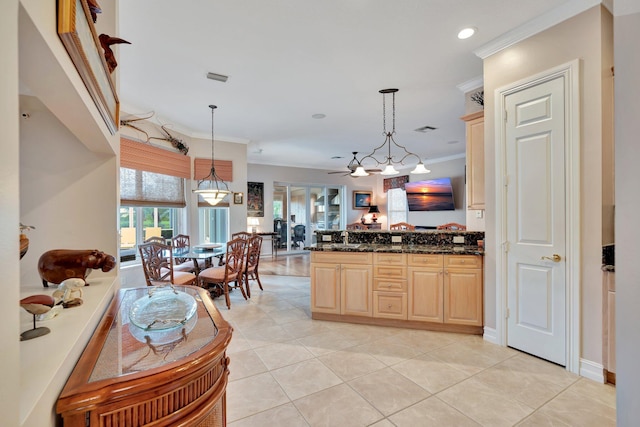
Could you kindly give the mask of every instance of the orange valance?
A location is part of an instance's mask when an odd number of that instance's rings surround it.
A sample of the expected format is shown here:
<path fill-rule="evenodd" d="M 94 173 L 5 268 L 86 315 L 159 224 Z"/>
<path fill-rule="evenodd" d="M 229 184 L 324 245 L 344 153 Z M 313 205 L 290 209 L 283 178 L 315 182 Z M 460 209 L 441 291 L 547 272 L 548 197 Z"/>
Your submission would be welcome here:
<path fill-rule="evenodd" d="M 189 179 L 191 171 L 190 164 L 190 157 L 177 152 L 173 152 L 147 143 L 138 142 L 127 138 L 121 137 L 120 152 L 121 157 L 120 162 L 121 167 L 167 175 Z"/>
<path fill-rule="evenodd" d="M 223 180 L 229 182 L 233 182 L 233 162 L 229 160 L 214 160 L 215 171 L 218 177 Z M 198 181 L 203 179 L 210 174 L 211 168 L 211 159 L 196 158 L 194 162 L 194 174 L 193 179 Z"/>

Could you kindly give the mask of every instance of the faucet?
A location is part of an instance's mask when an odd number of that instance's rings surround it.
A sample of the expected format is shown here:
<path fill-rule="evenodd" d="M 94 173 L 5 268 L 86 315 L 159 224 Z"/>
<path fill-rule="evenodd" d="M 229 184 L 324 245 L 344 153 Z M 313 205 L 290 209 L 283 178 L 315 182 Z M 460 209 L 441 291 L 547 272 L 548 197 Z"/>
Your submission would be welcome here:
<path fill-rule="evenodd" d="M 342 235 L 343 239 L 343 244 L 348 245 L 348 233 L 347 231 L 343 231 L 341 235 Z"/>

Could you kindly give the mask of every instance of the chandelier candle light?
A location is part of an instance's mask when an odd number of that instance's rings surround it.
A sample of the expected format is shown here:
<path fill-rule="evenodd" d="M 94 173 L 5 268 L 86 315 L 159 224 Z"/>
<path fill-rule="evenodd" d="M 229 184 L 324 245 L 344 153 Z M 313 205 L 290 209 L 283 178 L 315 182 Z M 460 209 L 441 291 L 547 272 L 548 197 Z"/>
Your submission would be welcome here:
<path fill-rule="evenodd" d="M 400 145 L 394 140 L 395 128 L 395 94 L 399 89 L 384 89 L 379 91 L 383 96 L 383 133 L 385 136 L 385 140 L 382 145 L 374 149 L 372 153 L 362 158 L 359 163 L 364 163 L 366 159 L 371 159 L 379 165 L 386 164 L 385 169 L 380 173 L 383 175 L 396 175 L 400 173 L 393 165 L 404 165 L 405 159 L 414 157 L 419 161 L 415 168 L 411 173 L 414 174 L 425 174 L 430 173 L 430 170 L 426 169 L 421 159 L 418 155 L 407 150 L 404 146 Z M 386 127 L 386 94 L 392 93 L 392 128 L 389 132 Z M 359 165 L 351 175 L 355 177 L 360 176 L 368 176 L 369 174 L 362 165 Z M 394 160 L 394 156 L 391 153 L 392 144 L 405 152 L 400 154 L 402 157 L 398 160 Z M 387 145 L 387 153 L 382 161 L 378 160 L 375 156 L 376 152 L 383 150 Z"/>
<path fill-rule="evenodd" d="M 216 105 L 208 105 L 211 109 L 212 119 L 211 146 L 211 169 L 209 175 L 208 175 L 198 182 L 197 189 L 192 191 L 202 197 L 205 201 L 211 205 L 216 205 L 225 199 L 230 193 L 227 183 L 218 176 L 215 171 L 214 156 L 214 112 L 217 107 Z M 206 182 L 208 182 L 208 187 L 202 188 L 200 186 Z"/>

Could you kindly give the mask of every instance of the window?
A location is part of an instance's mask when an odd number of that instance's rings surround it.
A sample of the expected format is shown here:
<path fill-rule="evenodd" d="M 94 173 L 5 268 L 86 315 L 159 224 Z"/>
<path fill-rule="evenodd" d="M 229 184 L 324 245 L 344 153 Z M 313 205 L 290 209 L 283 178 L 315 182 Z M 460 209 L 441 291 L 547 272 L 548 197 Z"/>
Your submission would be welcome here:
<path fill-rule="evenodd" d="M 137 245 L 152 236 L 157 236 L 169 239 L 183 231 L 186 218 L 185 180 L 190 177 L 191 165 L 190 158 L 181 154 L 148 144 L 121 137 L 120 144 L 120 200 L 121 206 L 119 214 L 121 261 L 135 260 L 137 256 Z"/>
<path fill-rule="evenodd" d="M 134 260 L 138 257 L 137 245 L 152 236 L 158 236 L 169 239 L 175 235 L 180 234 L 183 208 L 125 206 L 121 206 L 119 218 L 120 220 L 120 258 L 121 262 L 130 261 Z"/>
<path fill-rule="evenodd" d="M 229 207 L 201 207 L 199 210 L 199 243 L 219 242 L 222 243 L 229 241 Z"/>
<path fill-rule="evenodd" d="M 395 224 L 401 222 L 407 222 L 407 200 L 405 191 L 401 188 L 388 189 L 387 195 L 388 207 L 387 205 L 388 224 Z"/>

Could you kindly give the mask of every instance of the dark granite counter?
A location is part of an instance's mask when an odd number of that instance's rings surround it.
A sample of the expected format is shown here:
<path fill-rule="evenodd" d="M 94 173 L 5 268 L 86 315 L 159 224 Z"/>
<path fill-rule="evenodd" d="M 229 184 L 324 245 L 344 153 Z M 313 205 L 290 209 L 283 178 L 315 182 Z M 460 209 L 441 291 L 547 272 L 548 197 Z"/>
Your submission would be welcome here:
<path fill-rule="evenodd" d="M 321 243 L 304 248 L 311 251 L 327 251 L 350 252 L 372 252 L 395 253 L 441 254 L 481 255 L 484 255 L 484 249 L 477 246 L 461 245 L 402 245 L 380 244 L 356 243 L 352 244 L 332 243 Z"/>

